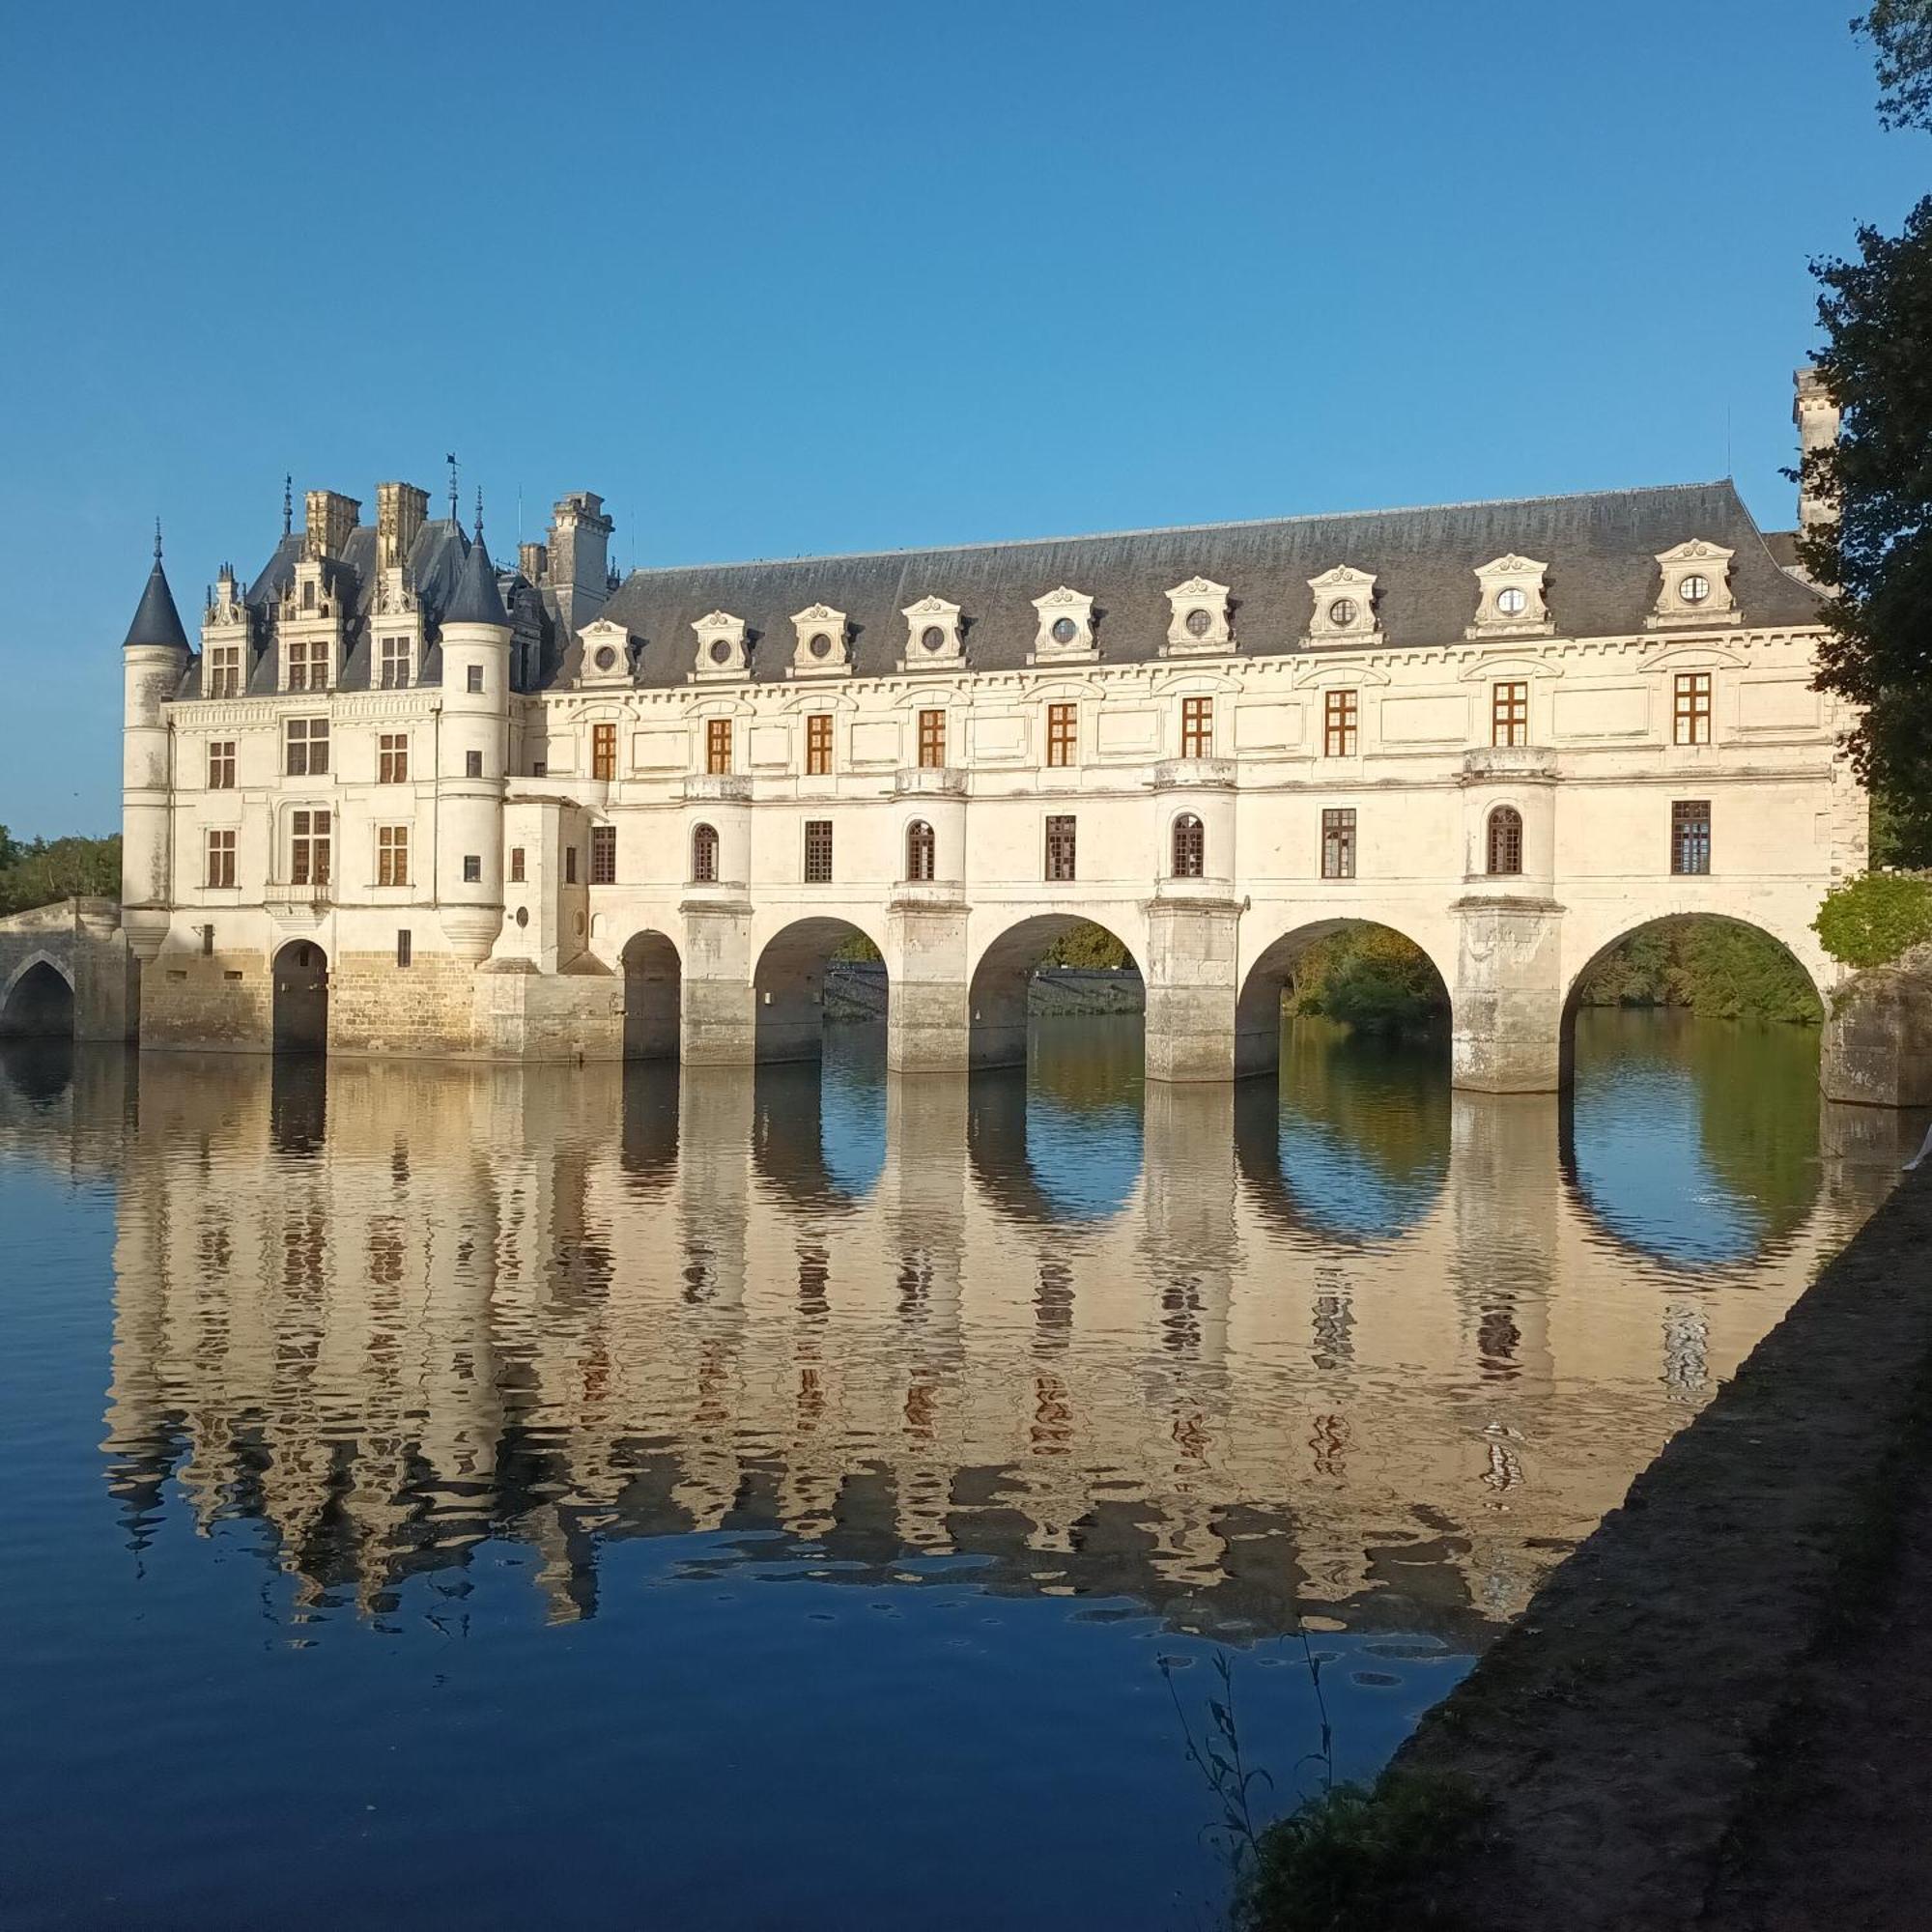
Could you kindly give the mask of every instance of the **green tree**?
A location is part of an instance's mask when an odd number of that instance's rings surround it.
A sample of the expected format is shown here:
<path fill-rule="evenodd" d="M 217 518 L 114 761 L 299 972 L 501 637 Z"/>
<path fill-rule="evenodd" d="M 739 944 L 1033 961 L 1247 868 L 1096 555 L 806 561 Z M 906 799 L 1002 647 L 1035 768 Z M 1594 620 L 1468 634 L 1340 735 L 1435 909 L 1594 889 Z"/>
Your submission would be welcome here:
<path fill-rule="evenodd" d="M 1800 559 L 1818 582 L 1838 593 L 1827 617 L 1830 633 L 1820 652 L 1819 684 L 1862 707 L 1847 745 L 1857 768 L 1881 804 L 1874 828 L 1882 862 L 1920 864 L 1932 859 L 1932 388 L 1923 372 L 1932 364 L 1932 195 L 1918 204 L 1895 238 L 1866 224 L 1856 230 L 1857 255 L 1814 262 L 1824 343 L 1813 361 L 1844 417 L 1838 442 L 1804 457 L 1804 480 L 1834 512 L 1834 518 L 1800 538 Z M 1932 128 L 1932 0 L 1881 0 L 1854 25 L 1876 49 L 1882 120 L 1893 128 Z"/>
<path fill-rule="evenodd" d="M 1365 1034 L 1392 1035 L 1420 1031 L 1445 1017 L 1450 1008 L 1445 987 L 1426 954 L 1406 937 L 1384 926 L 1350 926 L 1310 944 L 1295 964 L 1290 999 L 1291 1011 L 1330 1017 Z"/>
<path fill-rule="evenodd" d="M 118 897 L 120 893 L 121 841 L 119 834 L 103 838 L 70 837 L 49 841 L 43 838 L 22 842 L 13 838 L 0 827 L 0 917 L 74 896 Z"/>

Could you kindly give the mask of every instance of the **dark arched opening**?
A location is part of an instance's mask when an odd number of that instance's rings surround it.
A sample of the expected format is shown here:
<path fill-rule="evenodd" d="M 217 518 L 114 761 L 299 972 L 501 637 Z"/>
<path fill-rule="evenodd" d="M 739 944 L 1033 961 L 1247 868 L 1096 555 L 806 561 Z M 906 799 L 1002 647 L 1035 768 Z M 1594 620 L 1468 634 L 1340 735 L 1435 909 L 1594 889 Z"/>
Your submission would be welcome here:
<path fill-rule="evenodd" d="M 39 960 L 18 978 L 0 1009 L 0 1037 L 15 1038 L 71 1038 L 74 1031 L 74 995 L 69 980 L 47 960 Z"/>
<path fill-rule="evenodd" d="M 1279 937 L 1262 952 L 1248 972 L 1236 1003 L 1236 1075 L 1271 1073 L 1282 1065 L 1284 1029 L 1293 1018 L 1323 1019 L 1368 1038 L 1422 1040 L 1447 1056 L 1451 1001 L 1444 977 L 1429 954 L 1398 929 L 1372 921 L 1333 920 L 1315 923 Z"/>
<path fill-rule="evenodd" d="M 679 1053 L 681 980 L 681 965 L 674 944 L 661 932 L 646 930 L 634 935 L 623 948 L 624 1002 L 623 1048 L 625 1060 L 675 1059 Z"/>
<path fill-rule="evenodd" d="M 1145 1013 L 1145 985 L 1140 967 L 1122 941 L 1103 926 L 1069 916 L 1049 913 L 1025 920 L 1001 934 L 979 958 L 969 987 L 969 1065 L 977 1069 L 1024 1065 L 1028 1059 L 1030 1020 L 1043 1018 L 1095 1018 Z"/>
<path fill-rule="evenodd" d="M 851 923 L 828 916 L 799 920 L 777 933 L 760 953 L 754 976 L 755 1059 L 762 1063 L 821 1060 L 824 1050 L 824 1029 L 827 1023 L 884 1023 L 891 994 L 883 960 L 868 936 Z"/>
<path fill-rule="evenodd" d="M 273 987 L 272 1026 L 274 1050 L 279 1053 L 325 1053 L 327 1044 L 328 975 L 327 955 L 313 941 L 299 940 L 287 943 L 276 954 L 271 968 Z"/>

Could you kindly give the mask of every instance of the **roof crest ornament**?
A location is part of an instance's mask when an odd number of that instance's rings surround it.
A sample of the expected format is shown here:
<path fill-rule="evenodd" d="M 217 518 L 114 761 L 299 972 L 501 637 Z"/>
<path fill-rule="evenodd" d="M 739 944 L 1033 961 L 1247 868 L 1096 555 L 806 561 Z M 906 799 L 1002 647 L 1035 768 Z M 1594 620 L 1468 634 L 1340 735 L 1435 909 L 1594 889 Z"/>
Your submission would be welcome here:
<path fill-rule="evenodd" d="M 154 556 L 156 565 L 160 564 L 162 557 L 162 537 L 160 517 L 156 516 L 155 534 Z"/>
<path fill-rule="evenodd" d="M 449 488 L 450 521 L 453 527 L 461 527 L 458 508 L 459 497 L 458 479 L 458 458 L 454 451 L 446 453 L 445 460 L 449 469 Z"/>
<path fill-rule="evenodd" d="M 285 539 L 292 534 L 293 511 L 292 485 L 292 472 L 285 474 L 282 533 Z"/>

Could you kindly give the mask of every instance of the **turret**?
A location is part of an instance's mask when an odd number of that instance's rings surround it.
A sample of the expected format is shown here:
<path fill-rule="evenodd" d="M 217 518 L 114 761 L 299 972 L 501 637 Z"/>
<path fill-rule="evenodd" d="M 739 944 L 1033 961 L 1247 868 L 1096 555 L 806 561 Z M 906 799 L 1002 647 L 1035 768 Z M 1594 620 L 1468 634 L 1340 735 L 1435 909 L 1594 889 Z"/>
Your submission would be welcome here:
<path fill-rule="evenodd" d="M 479 501 L 475 534 L 440 623 L 443 702 L 438 776 L 440 823 L 437 889 L 444 933 L 457 956 L 473 965 L 488 956 L 502 927 L 502 861 L 511 627 L 484 542 Z"/>
<path fill-rule="evenodd" d="M 163 569 L 160 529 L 156 523 L 153 567 L 124 643 L 124 743 L 123 920 L 132 952 L 142 961 L 152 960 L 159 952 L 172 919 L 170 724 L 164 707 L 178 690 L 191 656 L 188 641 Z"/>

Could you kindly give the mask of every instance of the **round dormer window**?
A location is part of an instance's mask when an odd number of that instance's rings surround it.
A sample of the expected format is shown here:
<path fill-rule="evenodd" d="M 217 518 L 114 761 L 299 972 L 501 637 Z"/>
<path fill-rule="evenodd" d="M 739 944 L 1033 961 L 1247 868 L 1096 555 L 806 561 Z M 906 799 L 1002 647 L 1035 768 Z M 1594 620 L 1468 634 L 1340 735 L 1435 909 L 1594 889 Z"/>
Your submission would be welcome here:
<path fill-rule="evenodd" d="M 830 655 L 833 647 L 830 636 L 822 632 L 812 635 L 809 640 L 808 647 L 810 654 L 815 659 L 823 660 Z"/>
<path fill-rule="evenodd" d="M 1494 606 L 1503 616 L 1518 616 L 1527 609 L 1528 597 L 1524 590 L 1517 586 L 1508 586 L 1497 593 Z"/>
<path fill-rule="evenodd" d="M 1355 600 L 1346 597 L 1334 599 L 1328 608 L 1327 616 L 1330 624 L 1339 629 L 1349 628 L 1355 623 L 1358 613 L 1358 609 Z"/>
<path fill-rule="evenodd" d="M 708 648 L 708 654 L 712 663 L 722 666 L 727 663 L 731 656 L 731 644 L 727 639 L 720 638 L 713 640 Z"/>
<path fill-rule="evenodd" d="M 1690 574 L 1682 579 L 1679 587 L 1679 594 L 1684 603 L 1694 606 L 1707 601 L 1711 593 L 1711 583 L 1706 576 L 1699 574 Z"/>
<path fill-rule="evenodd" d="M 614 648 L 607 644 L 598 648 L 595 654 L 594 661 L 596 667 L 599 670 L 610 671 L 616 664 L 616 653 Z"/>
<path fill-rule="evenodd" d="M 1058 642 L 1065 644 L 1073 642 L 1079 635 L 1079 627 L 1073 619 L 1064 616 L 1054 622 L 1051 628 L 1051 637 Z"/>
<path fill-rule="evenodd" d="M 1198 608 L 1189 611 L 1184 620 L 1185 630 L 1196 639 L 1206 638 L 1213 627 L 1213 613 L 1208 609 Z"/>
<path fill-rule="evenodd" d="M 947 635 L 943 628 L 935 625 L 925 627 L 921 636 L 921 642 L 923 648 L 929 652 L 938 652 L 946 646 Z"/>

